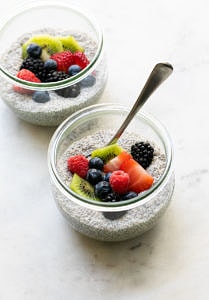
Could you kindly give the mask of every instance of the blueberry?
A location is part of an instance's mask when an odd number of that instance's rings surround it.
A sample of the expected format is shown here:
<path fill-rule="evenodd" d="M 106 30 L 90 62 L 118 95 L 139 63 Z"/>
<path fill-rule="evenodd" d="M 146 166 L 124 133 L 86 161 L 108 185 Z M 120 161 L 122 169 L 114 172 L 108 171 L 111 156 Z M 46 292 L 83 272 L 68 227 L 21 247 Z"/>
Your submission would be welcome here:
<path fill-rule="evenodd" d="M 89 169 L 86 176 L 86 180 L 93 185 L 94 185 L 103 180 L 103 174 L 101 170 L 96 169 L 92 168 L 93 169 Z"/>
<path fill-rule="evenodd" d="M 81 81 L 81 86 L 84 87 L 91 87 L 95 84 L 96 80 L 96 79 L 93 75 L 89 75 Z"/>
<path fill-rule="evenodd" d="M 101 198 L 99 199 L 104 199 L 112 190 L 110 185 L 109 182 L 105 181 L 101 181 L 99 182 L 95 185 L 94 190 L 96 197 Z"/>
<path fill-rule="evenodd" d="M 27 47 L 27 52 L 30 57 L 35 58 L 39 58 L 41 55 L 42 51 L 41 47 L 38 44 L 32 43 Z"/>
<path fill-rule="evenodd" d="M 130 191 L 128 192 L 122 196 L 122 200 L 128 200 L 138 196 L 138 194 L 136 192 Z"/>
<path fill-rule="evenodd" d="M 56 61 L 52 59 L 49 59 L 44 62 L 44 67 L 47 71 L 56 70 L 57 68 L 57 62 Z"/>
<path fill-rule="evenodd" d="M 102 159 L 98 157 L 94 157 L 90 159 L 89 162 L 89 168 L 94 168 L 99 170 L 103 170 L 104 163 Z"/>
<path fill-rule="evenodd" d="M 75 84 L 75 85 L 70 86 L 62 89 L 56 90 L 56 93 L 61 96 L 65 98 L 73 98 L 77 97 L 80 93 L 80 86 L 79 84 Z"/>
<path fill-rule="evenodd" d="M 108 182 L 109 182 L 109 179 L 112 173 L 113 172 L 107 172 L 109 173 L 105 173 L 103 179 L 104 180 Z"/>
<path fill-rule="evenodd" d="M 35 91 L 32 96 L 32 99 L 36 102 L 40 103 L 44 103 L 50 100 L 50 97 L 48 91 Z"/>
<path fill-rule="evenodd" d="M 80 66 L 75 64 L 76 65 L 71 65 L 68 69 L 68 74 L 71 76 L 73 76 L 77 74 L 81 71 L 81 67 Z"/>

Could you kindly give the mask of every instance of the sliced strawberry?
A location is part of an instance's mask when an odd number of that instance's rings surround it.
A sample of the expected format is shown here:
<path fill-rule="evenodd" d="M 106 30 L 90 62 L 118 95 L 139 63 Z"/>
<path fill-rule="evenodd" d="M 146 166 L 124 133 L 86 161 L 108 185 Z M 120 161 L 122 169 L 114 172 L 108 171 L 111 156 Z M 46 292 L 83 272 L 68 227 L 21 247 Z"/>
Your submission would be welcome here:
<path fill-rule="evenodd" d="M 154 178 L 139 164 L 133 159 L 131 158 L 132 159 L 125 160 L 123 164 L 121 165 L 120 169 L 129 174 L 129 176 L 130 180 L 128 189 L 137 193 L 139 193 L 150 188 L 152 185 L 154 181 Z"/>
<path fill-rule="evenodd" d="M 131 154 L 125 151 L 122 151 L 121 153 L 109 161 L 104 165 L 104 172 L 106 173 L 115 171 L 119 170 L 121 165 L 122 165 L 124 161 L 125 163 L 125 160 L 132 158 Z"/>

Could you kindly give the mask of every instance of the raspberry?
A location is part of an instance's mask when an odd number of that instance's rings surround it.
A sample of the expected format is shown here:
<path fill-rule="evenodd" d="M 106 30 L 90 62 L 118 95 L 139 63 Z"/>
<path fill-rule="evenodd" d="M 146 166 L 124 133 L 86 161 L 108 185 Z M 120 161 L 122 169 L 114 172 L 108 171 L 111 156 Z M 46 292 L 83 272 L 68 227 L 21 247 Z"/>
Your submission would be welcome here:
<path fill-rule="evenodd" d="M 77 51 L 74 54 L 73 52 L 73 56 L 74 64 L 75 64 L 81 67 L 81 69 L 84 69 L 89 63 L 89 61 L 83 52 Z"/>
<path fill-rule="evenodd" d="M 119 194 L 123 194 L 127 192 L 129 183 L 129 175 L 123 171 L 119 170 L 117 171 L 113 171 L 111 175 L 109 180 L 112 190 Z"/>
<path fill-rule="evenodd" d="M 70 157 L 67 162 L 68 168 L 69 171 L 73 173 L 77 173 L 80 177 L 85 178 L 88 170 L 89 169 L 88 164 L 88 160 L 85 156 L 81 155 L 76 155 L 71 157 Z"/>
<path fill-rule="evenodd" d="M 49 58 L 55 60 L 57 63 L 57 70 L 59 71 L 63 71 L 67 73 L 68 69 L 73 63 L 73 54 L 69 51 L 61 51 L 63 52 L 59 52 L 54 54 Z"/>
<path fill-rule="evenodd" d="M 25 69 L 21 69 L 17 74 L 16 77 L 20 78 L 21 79 L 26 81 L 39 83 L 41 82 L 40 79 L 37 78 L 34 73 L 29 70 Z M 25 94 L 29 94 L 33 93 L 33 91 L 28 89 L 23 88 L 18 86 L 13 86 L 13 89 L 17 92 Z"/>

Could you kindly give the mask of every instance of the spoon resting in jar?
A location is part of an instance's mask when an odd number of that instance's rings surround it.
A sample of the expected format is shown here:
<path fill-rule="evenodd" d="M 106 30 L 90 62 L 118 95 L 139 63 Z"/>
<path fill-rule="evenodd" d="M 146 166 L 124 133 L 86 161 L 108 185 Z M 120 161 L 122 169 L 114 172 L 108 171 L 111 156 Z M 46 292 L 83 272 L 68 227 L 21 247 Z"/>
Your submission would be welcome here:
<path fill-rule="evenodd" d="M 131 110 L 122 124 L 116 133 L 113 137 L 108 143 L 107 145 L 115 144 L 121 136 L 135 115 L 139 110 L 145 103 L 151 95 L 171 74 L 173 70 L 173 68 L 171 64 L 167 63 L 158 63 L 153 69 L 144 86 L 141 92 L 133 106 Z"/>

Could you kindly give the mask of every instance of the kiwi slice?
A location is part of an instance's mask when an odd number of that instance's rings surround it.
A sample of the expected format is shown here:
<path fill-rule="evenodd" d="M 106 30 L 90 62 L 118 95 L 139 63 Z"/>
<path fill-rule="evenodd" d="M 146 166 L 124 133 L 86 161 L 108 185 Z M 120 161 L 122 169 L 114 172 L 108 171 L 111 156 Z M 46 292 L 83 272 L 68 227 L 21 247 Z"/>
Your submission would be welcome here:
<path fill-rule="evenodd" d="M 87 181 L 79 176 L 78 174 L 74 173 L 72 180 L 70 184 L 70 186 L 71 190 L 72 190 L 79 195 L 84 197 L 88 199 L 99 201 L 101 201 L 95 196 L 94 191 L 94 189 L 92 185 Z"/>
<path fill-rule="evenodd" d="M 27 58 L 27 48 L 29 44 L 34 43 L 38 44 L 42 49 L 42 59 L 45 60 L 49 58 L 52 54 L 63 51 L 62 43 L 61 42 L 59 38 L 46 34 L 42 34 L 38 35 L 35 35 L 33 36 L 22 45 L 22 56 L 23 60 L 26 56 Z"/>
<path fill-rule="evenodd" d="M 63 50 L 68 50 L 72 52 L 73 53 L 77 51 L 79 51 L 84 52 L 84 48 L 79 45 L 79 44 L 73 36 L 62 36 L 58 37 L 62 44 Z"/>
<path fill-rule="evenodd" d="M 109 160 L 110 160 L 119 155 L 123 150 L 124 149 L 117 144 L 111 144 L 113 145 L 106 146 L 102 148 L 99 148 L 93 151 L 92 151 L 91 155 L 92 159 L 94 157 L 98 157 L 102 159 L 105 165 Z"/>

